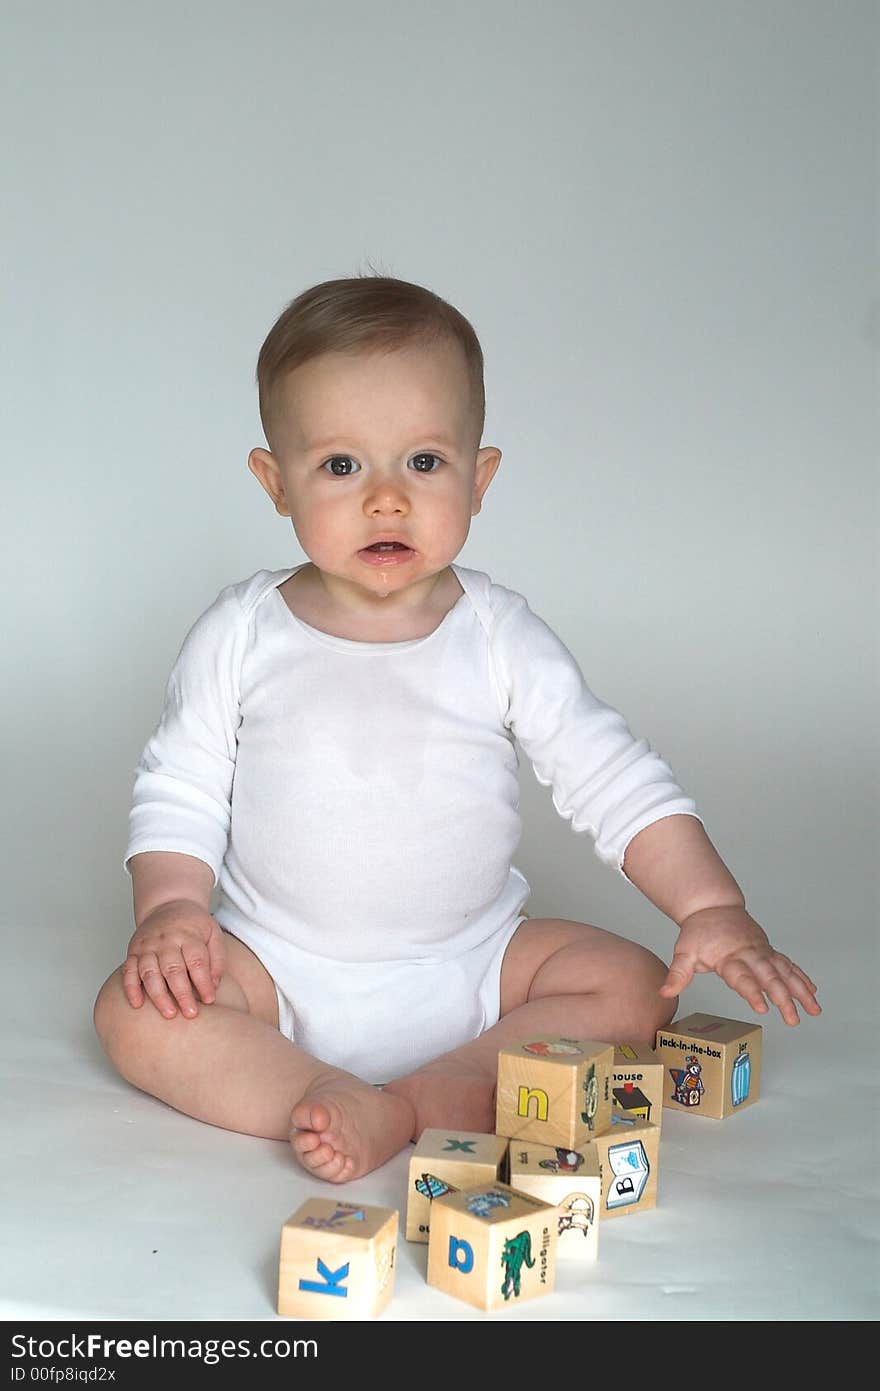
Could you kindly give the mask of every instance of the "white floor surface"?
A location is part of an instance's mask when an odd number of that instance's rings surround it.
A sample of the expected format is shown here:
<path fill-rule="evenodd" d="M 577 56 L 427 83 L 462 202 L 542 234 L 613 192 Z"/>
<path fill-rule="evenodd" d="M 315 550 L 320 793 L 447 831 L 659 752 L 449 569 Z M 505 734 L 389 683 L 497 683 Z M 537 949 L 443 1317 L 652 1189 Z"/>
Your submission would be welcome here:
<path fill-rule="evenodd" d="M 83 957 L 72 942 L 60 956 L 48 953 L 39 933 L 16 934 L 15 991 L 7 999 L 1 1053 L 6 1131 L 3 1153 L 4 1226 L 0 1313 L 5 1320 L 243 1320 L 295 1325 L 275 1311 L 279 1233 L 284 1220 L 310 1195 L 335 1196 L 405 1211 L 406 1152 L 359 1181 L 338 1188 L 306 1177 L 283 1144 L 234 1134 L 191 1120 L 126 1085 L 109 1067 L 91 1030 L 90 1001 L 110 964 Z M 723 1121 L 664 1111 L 656 1209 L 601 1223 L 598 1261 L 589 1266 L 560 1262 L 553 1293 L 497 1313 L 485 1313 L 426 1285 L 427 1246 L 399 1241 L 393 1298 L 380 1321 L 408 1321 L 760 1321 L 875 1320 L 880 1310 L 877 1179 L 878 1100 L 875 1031 L 867 1020 L 835 1024 L 826 1002 L 826 1014 L 793 1030 L 765 1016 L 762 1094 L 759 1102 Z M 688 999 L 680 1015 L 703 1006 Z"/>

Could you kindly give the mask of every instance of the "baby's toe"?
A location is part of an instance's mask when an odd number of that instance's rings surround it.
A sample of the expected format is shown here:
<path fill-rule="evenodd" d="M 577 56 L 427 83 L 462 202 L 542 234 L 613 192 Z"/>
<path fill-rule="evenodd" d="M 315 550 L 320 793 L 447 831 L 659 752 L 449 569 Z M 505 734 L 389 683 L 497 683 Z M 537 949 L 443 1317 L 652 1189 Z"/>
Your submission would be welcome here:
<path fill-rule="evenodd" d="M 315 1147 L 308 1151 L 298 1151 L 301 1162 L 313 1172 L 323 1171 L 328 1165 L 332 1165 L 335 1161 L 338 1152 L 325 1142 L 321 1142 Z"/>
<path fill-rule="evenodd" d="M 297 1130 L 306 1131 L 322 1132 L 329 1128 L 331 1119 L 329 1111 L 326 1105 L 320 1101 L 303 1098 L 293 1109 L 291 1115 L 291 1126 Z"/>
<path fill-rule="evenodd" d="M 320 1165 L 313 1171 L 316 1176 L 331 1182 L 344 1182 L 352 1175 L 354 1168 L 354 1160 L 350 1157 L 337 1150 L 326 1163 Z"/>

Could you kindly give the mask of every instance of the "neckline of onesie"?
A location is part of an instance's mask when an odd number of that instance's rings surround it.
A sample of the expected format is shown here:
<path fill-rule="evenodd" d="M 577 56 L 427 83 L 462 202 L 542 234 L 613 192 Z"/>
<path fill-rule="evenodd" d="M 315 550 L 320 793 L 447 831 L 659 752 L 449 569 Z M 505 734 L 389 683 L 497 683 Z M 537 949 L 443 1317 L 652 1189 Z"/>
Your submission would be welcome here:
<path fill-rule="evenodd" d="M 434 639 L 451 619 L 467 597 L 467 591 L 458 566 L 450 565 L 462 588 L 462 593 L 434 630 L 422 637 L 394 642 L 374 642 L 350 639 L 327 633 L 307 623 L 292 611 L 280 591 L 280 585 L 310 562 L 304 562 L 282 573 L 281 577 L 272 588 L 290 621 L 311 639 L 321 645 L 340 651 L 384 654 L 405 651 L 420 647 Z"/>

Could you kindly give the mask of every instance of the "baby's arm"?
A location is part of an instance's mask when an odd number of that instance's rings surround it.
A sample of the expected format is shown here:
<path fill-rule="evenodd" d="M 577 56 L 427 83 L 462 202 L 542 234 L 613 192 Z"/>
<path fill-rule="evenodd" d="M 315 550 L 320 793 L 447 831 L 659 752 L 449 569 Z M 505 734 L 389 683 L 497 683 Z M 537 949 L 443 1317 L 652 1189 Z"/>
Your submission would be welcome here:
<path fill-rule="evenodd" d="M 798 966 L 772 947 L 764 931 L 746 910 L 743 893 L 716 851 L 699 820 L 690 815 L 672 815 L 654 822 L 635 835 L 625 850 L 623 872 L 654 905 L 678 924 L 679 934 L 667 978 L 659 993 L 669 998 L 681 994 L 698 972 L 715 972 L 759 1013 L 767 1013 L 769 1003 L 776 1005 L 788 1025 L 799 1024 L 798 1002 L 810 1016 L 822 1013 L 815 997 L 817 987 Z"/>
<path fill-rule="evenodd" d="M 212 1003 L 225 968 L 225 953 L 221 929 L 208 912 L 214 879 L 209 864 L 186 854 L 156 851 L 136 854 L 130 859 L 136 929 L 130 941 L 121 974 L 127 1001 L 135 1008 L 143 1006 L 145 994 L 166 1018 L 174 1018 L 179 1010 L 185 1017 L 192 1018 L 198 1013 L 194 989 L 203 1003 Z"/>

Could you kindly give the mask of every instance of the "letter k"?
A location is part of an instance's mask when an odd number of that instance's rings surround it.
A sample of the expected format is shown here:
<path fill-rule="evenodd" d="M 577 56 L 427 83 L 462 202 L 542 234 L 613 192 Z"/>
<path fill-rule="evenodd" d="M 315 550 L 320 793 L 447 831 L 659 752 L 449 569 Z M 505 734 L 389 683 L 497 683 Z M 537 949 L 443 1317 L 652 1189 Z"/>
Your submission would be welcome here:
<path fill-rule="evenodd" d="M 317 1263 L 318 1272 L 323 1278 L 323 1282 L 299 1280 L 299 1288 L 305 1291 L 347 1298 L 348 1290 L 341 1286 L 341 1281 L 348 1276 L 350 1266 L 348 1262 L 335 1271 L 331 1271 L 319 1257 Z"/>

